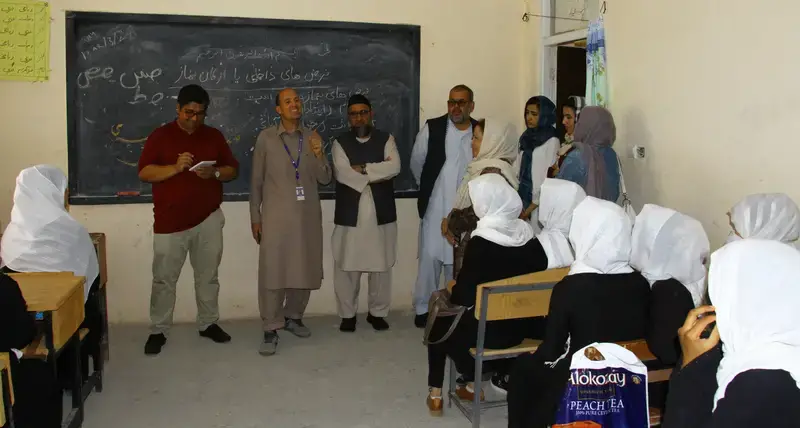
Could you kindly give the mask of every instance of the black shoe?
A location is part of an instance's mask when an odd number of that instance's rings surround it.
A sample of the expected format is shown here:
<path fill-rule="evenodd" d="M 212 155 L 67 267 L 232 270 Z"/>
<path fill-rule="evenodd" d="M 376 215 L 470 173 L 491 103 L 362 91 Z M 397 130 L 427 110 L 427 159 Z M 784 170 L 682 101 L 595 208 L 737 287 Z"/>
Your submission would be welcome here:
<path fill-rule="evenodd" d="M 156 355 L 160 353 L 162 348 L 166 342 L 166 338 L 164 334 L 161 333 L 157 334 L 153 334 L 149 335 L 148 339 L 145 345 L 145 349 L 144 351 L 146 355 Z"/>
<path fill-rule="evenodd" d="M 491 379 L 491 385 L 501 394 L 507 394 L 508 389 L 509 377 L 508 375 L 499 374 L 495 374 Z"/>
<path fill-rule="evenodd" d="M 415 316 L 414 321 L 415 326 L 418 328 L 425 328 L 427 323 L 428 313 L 424 313 L 426 314 L 420 314 Z"/>
<path fill-rule="evenodd" d="M 355 316 L 351 318 L 342 318 L 342 320 L 340 324 L 339 330 L 343 332 L 355 332 L 356 328 L 356 325 L 357 319 Z"/>
<path fill-rule="evenodd" d="M 198 333 L 200 336 L 208 338 L 217 343 L 226 343 L 231 341 L 231 337 L 226 333 L 216 324 L 212 324 L 204 330 Z"/>
<path fill-rule="evenodd" d="M 386 322 L 384 317 L 378 317 L 368 314 L 367 318 L 367 322 L 371 324 L 376 331 L 384 331 L 389 329 L 389 324 Z"/>

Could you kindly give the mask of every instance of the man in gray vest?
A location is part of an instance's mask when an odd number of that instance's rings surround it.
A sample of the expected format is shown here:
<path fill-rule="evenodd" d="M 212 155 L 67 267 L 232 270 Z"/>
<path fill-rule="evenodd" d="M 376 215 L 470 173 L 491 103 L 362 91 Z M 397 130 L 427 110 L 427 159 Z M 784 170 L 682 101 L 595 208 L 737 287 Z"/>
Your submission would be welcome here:
<path fill-rule="evenodd" d="M 348 115 L 350 130 L 340 135 L 333 143 L 332 154 L 336 180 L 335 226 L 332 237 L 332 252 L 334 260 L 334 287 L 341 321 L 340 330 L 344 332 L 353 332 L 356 328 L 356 313 L 362 273 L 368 273 L 368 302 L 369 312 L 366 320 L 377 330 L 387 330 L 389 326 L 385 319 L 388 313 L 391 297 L 391 270 L 396 260 L 397 230 L 393 178 L 399 174 L 401 167 L 398 150 L 392 134 L 373 128 L 373 113 L 370 101 L 363 95 L 355 94 L 348 101 Z"/>

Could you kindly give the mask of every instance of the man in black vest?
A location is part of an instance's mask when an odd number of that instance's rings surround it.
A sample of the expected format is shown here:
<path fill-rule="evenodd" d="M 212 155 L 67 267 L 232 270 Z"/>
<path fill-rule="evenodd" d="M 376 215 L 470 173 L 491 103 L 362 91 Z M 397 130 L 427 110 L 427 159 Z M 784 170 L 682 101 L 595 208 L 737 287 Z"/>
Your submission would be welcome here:
<path fill-rule="evenodd" d="M 450 92 L 447 103 L 448 114 L 428 120 L 417 136 L 412 151 L 410 165 L 413 174 L 419 186 L 418 211 L 421 220 L 419 242 L 419 261 L 418 274 L 413 297 L 413 304 L 415 311 L 415 326 L 425 328 L 428 302 L 432 293 L 439 288 L 440 276 L 444 268 L 445 281 L 453 280 L 453 247 L 442 234 L 442 223 L 453 207 L 459 184 L 466 171 L 467 165 L 472 159 L 471 145 L 473 120 L 470 116 L 474 108 L 474 95 L 472 90 L 464 85 L 456 85 Z"/>
<path fill-rule="evenodd" d="M 356 93 L 348 101 L 348 114 L 350 130 L 342 134 L 333 142 L 332 153 L 336 182 L 335 225 L 332 237 L 332 250 L 335 271 L 334 286 L 341 322 L 340 331 L 353 332 L 356 328 L 356 315 L 361 276 L 368 272 L 369 294 L 368 302 L 369 313 L 366 319 L 376 330 L 387 330 L 389 326 L 385 319 L 388 313 L 391 297 L 391 270 L 396 260 L 397 230 L 393 178 L 399 174 L 401 167 L 399 155 L 395 141 L 391 134 L 374 128 L 371 104 L 365 96 Z"/>

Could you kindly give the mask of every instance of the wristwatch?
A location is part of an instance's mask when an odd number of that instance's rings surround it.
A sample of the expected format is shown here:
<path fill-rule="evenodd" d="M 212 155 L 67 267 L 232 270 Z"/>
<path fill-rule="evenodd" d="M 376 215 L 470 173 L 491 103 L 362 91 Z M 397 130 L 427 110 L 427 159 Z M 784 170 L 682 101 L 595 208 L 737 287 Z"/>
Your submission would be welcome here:
<path fill-rule="evenodd" d="M 360 171 L 362 175 L 367 175 L 366 166 L 366 164 L 362 164 L 361 166 L 360 164 Z"/>
<path fill-rule="evenodd" d="M 221 174 L 220 175 L 220 171 L 217 167 L 217 169 L 215 169 L 214 176 L 217 178 L 215 179 L 219 179 Z"/>

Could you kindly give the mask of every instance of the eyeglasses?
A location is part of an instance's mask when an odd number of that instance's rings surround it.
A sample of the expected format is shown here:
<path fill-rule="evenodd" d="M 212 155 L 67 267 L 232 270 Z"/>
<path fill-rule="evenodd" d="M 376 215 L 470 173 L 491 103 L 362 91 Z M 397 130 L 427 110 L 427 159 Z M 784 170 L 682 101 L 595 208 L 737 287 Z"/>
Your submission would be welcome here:
<path fill-rule="evenodd" d="M 204 117 L 206 115 L 206 111 L 204 110 L 199 111 L 189 110 L 182 110 L 183 115 L 190 119 L 195 117 L 196 115 L 199 119 L 200 118 Z"/>
<path fill-rule="evenodd" d="M 451 99 L 447 100 L 448 106 L 452 106 L 465 107 L 469 102 L 469 101 L 461 99 L 457 100 Z"/>
<path fill-rule="evenodd" d="M 362 110 L 358 111 L 349 111 L 348 114 L 351 117 L 365 116 L 369 114 L 370 112 L 370 110 Z"/>

